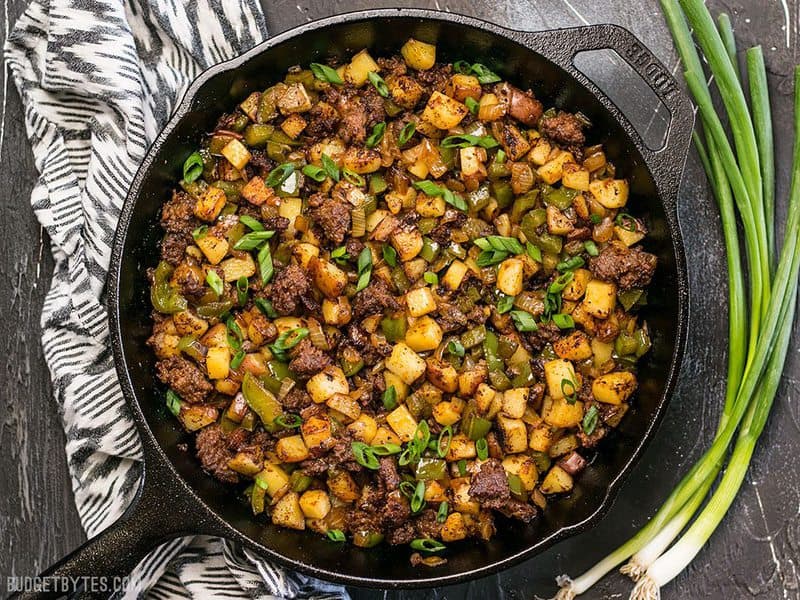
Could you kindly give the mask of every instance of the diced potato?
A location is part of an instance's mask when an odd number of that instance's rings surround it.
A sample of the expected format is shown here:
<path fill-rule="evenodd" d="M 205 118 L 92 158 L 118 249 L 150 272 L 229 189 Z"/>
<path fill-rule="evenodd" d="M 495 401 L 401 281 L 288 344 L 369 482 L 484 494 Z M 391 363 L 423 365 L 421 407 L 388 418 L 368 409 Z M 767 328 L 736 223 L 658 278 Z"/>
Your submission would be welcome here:
<path fill-rule="evenodd" d="M 565 235 L 571 232 L 574 228 L 573 221 L 563 212 L 555 206 L 548 206 L 546 209 L 547 224 L 549 233 L 556 235 Z"/>
<path fill-rule="evenodd" d="M 277 329 L 279 335 L 285 332 L 306 326 L 305 321 L 297 317 L 289 316 L 285 316 L 283 317 L 279 317 L 273 320 L 273 323 Z"/>
<path fill-rule="evenodd" d="M 395 433 L 403 442 L 407 442 L 413 439 L 418 424 L 405 405 L 400 405 L 386 416 L 387 423 Z"/>
<path fill-rule="evenodd" d="M 530 392 L 530 388 L 524 387 L 507 390 L 503 392 L 502 407 L 502 412 L 508 417 L 516 419 L 521 419 L 525 413 Z"/>
<path fill-rule="evenodd" d="M 387 370 L 383 372 L 386 389 L 390 387 L 394 387 L 396 395 L 398 401 L 401 402 L 408 396 L 409 386 L 397 375 Z"/>
<path fill-rule="evenodd" d="M 443 333 L 440 326 L 437 321 L 428 316 L 424 316 L 416 320 L 412 326 L 406 331 L 405 342 L 410 348 L 416 352 L 421 352 L 433 350 L 441 343 L 443 337 Z"/>
<path fill-rule="evenodd" d="M 327 485 L 332 494 L 341 500 L 348 502 L 352 502 L 359 499 L 361 495 L 360 488 L 352 478 L 348 472 L 344 471 L 338 471 L 327 478 Z"/>
<path fill-rule="evenodd" d="M 439 129 L 446 130 L 457 126 L 469 112 L 465 105 L 445 95 L 438 91 L 434 91 L 427 103 L 422 115 L 422 119 L 430 123 Z"/>
<path fill-rule="evenodd" d="M 223 271 L 224 279 L 227 282 L 234 282 L 243 277 L 249 278 L 256 273 L 256 268 L 254 260 L 250 254 L 243 254 L 241 258 L 236 257 L 232 257 L 219 264 Z"/>
<path fill-rule="evenodd" d="M 446 392 L 451 393 L 455 392 L 458 387 L 458 374 L 455 368 L 449 363 L 442 360 L 432 357 L 427 359 L 427 377 L 430 382 L 438 388 Z"/>
<path fill-rule="evenodd" d="M 246 146 L 240 141 L 234 138 L 222 148 L 221 153 L 235 168 L 241 170 L 249 163 L 251 155 Z"/>
<path fill-rule="evenodd" d="M 351 320 L 352 316 L 352 312 L 350 302 L 346 296 L 341 296 L 333 300 L 325 298 L 322 304 L 322 313 L 325 323 L 329 325 L 340 326 L 348 324 Z"/>
<path fill-rule="evenodd" d="M 183 336 L 190 335 L 201 336 L 208 330 L 209 326 L 208 322 L 196 315 L 191 310 L 184 310 L 173 315 L 173 322 L 178 333 Z"/>
<path fill-rule="evenodd" d="M 322 519 L 330 512 L 331 504 L 328 493 L 323 490 L 309 490 L 300 495 L 299 503 L 301 510 L 306 518 L 318 519 Z"/>
<path fill-rule="evenodd" d="M 534 489 L 538 480 L 538 472 L 535 464 L 531 458 L 524 454 L 515 454 L 507 456 L 503 459 L 502 464 L 506 472 L 518 476 L 525 490 L 530 491 Z"/>
<path fill-rule="evenodd" d="M 395 433 L 388 428 L 382 426 L 377 429 L 374 437 L 370 443 L 372 445 L 380 445 L 390 443 L 399 445 L 402 441 Z"/>
<path fill-rule="evenodd" d="M 263 461 L 260 456 L 256 456 L 253 452 L 238 452 L 233 458 L 228 461 L 228 467 L 238 473 L 251 477 L 255 475 L 261 471 L 263 467 Z"/>
<path fill-rule="evenodd" d="M 465 404 L 463 400 L 456 398 L 451 399 L 453 400 L 440 402 L 433 407 L 432 416 L 436 422 L 443 426 L 453 425 L 460 420 Z"/>
<path fill-rule="evenodd" d="M 451 480 L 451 488 L 453 501 L 452 506 L 453 510 L 459 513 L 477 516 L 480 512 L 480 504 L 469 495 L 470 479 L 466 477 Z"/>
<path fill-rule="evenodd" d="M 540 166 L 544 165 L 548 161 L 552 148 L 549 142 L 543 138 L 539 138 L 531 150 L 528 155 L 528 160 L 534 164 Z M 563 173 L 563 166 L 562 171 Z"/>
<path fill-rule="evenodd" d="M 629 399 L 636 389 L 637 385 L 637 380 L 634 374 L 622 371 L 605 374 L 595 379 L 592 385 L 592 393 L 596 400 L 604 403 L 613 404 L 620 404 Z"/>
<path fill-rule="evenodd" d="M 299 497 L 297 493 L 293 492 L 289 492 L 280 498 L 271 511 L 273 523 L 284 527 L 300 530 L 305 530 L 305 518 L 299 502 Z"/>
<path fill-rule="evenodd" d="M 522 292 L 523 288 L 523 262 L 516 258 L 508 258 L 501 263 L 498 267 L 496 288 L 506 295 L 515 296 Z"/>
<path fill-rule="evenodd" d="M 418 255 L 424 244 L 423 238 L 421 234 L 417 229 L 410 231 L 397 230 L 391 234 L 391 241 L 393 246 L 397 251 L 399 260 L 404 262 L 412 259 Z"/>
<path fill-rule="evenodd" d="M 200 340 L 206 347 L 222 347 L 226 349 L 228 348 L 227 340 L 227 330 L 224 323 L 219 323 L 209 328 Z"/>
<path fill-rule="evenodd" d="M 427 502 L 435 502 L 439 503 L 448 500 L 447 492 L 443 485 L 435 480 L 427 482 L 423 498 Z"/>
<path fill-rule="evenodd" d="M 261 177 L 256 175 L 252 177 L 242 189 L 241 194 L 247 201 L 256 206 L 260 206 L 272 199 L 276 198 L 274 191 L 266 185 L 264 181 Z"/>
<path fill-rule="evenodd" d="M 446 208 L 446 204 L 444 200 L 441 196 L 429 196 L 419 192 L 416 197 L 416 211 L 421 217 L 430 218 L 440 217 L 444 215 Z"/>
<path fill-rule="evenodd" d="M 461 372 L 459 375 L 459 394 L 466 397 L 473 396 L 481 383 L 485 382 L 488 376 L 488 369 L 484 363 L 478 363 L 475 367 Z"/>
<path fill-rule="evenodd" d="M 545 376 L 548 388 L 549 395 L 554 399 L 559 399 L 564 398 L 566 392 L 571 395 L 578 391 L 578 385 L 573 365 L 570 361 L 562 359 L 556 359 L 545 362 L 544 366 Z"/>
<path fill-rule="evenodd" d="M 591 271 L 580 268 L 573 271 L 573 278 L 567 285 L 562 292 L 562 299 L 567 300 L 576 301 L 581 299 L 585 293 L 586 287 L 592 276 Z"/>
<path fill-rule="evenodd" d="M 398 342 L 393 348 L 392 354 L 385 361 L 385 365 L 388 370 L 397 375 L 404 382 L 410 385 L 420 377 L 425 372 L 426 366 L 424 359 L 417 354 L 410 346 L 402 342 Z"/>
<path fill-rule="evenodd" d="M 587 312 L 594 317 L 601 319 L 608 318 L 614 309 L 616 304 L 616 288 L 615 284 L 593 279 L 587 283 L 583 304 Z"/>
<path fill-rule="evenodd" d="M 354 439 L 361 441 L 367 444 L 371 444 L 377 433 L 378 429 L 377 423 L 374 418 L 362 412 L 355 421 L 347 426 L 347 429 Z"/>
<path fill-rule="evenodd" d="M 227 347 L 210 347 L 207 352 L 206 359 L 206 368 L 210 379 L 223 379 L 228 376 L 230 365 L 230 353 Z"/>
<path fill-rule="evenodd" d="M 590 183 L 589 190 L 596 201 L 604 207 L 610 209 L 622 208 L 626 205 L 629 193 L 629 187 L 626 180 L 618 179 L 604 179 L 602 180 L 596 180 Z"/>
<path fill-rule="evenodd" d="M 355 421 L 361 413 L 361 409 L 359 403 L 348 395 L 346 394 L 335 394 L 325 402 L 328 407 L 341 413 L 349 419 Z"/>
<path fill-rule="evenodd" d="M 311 377 L 306 385 L 306 389 L 312 399 L 316 403 L 323 403 L 336 394 L 349 394 L 349 386 L 345 375 L 340 367 L 331 365 L 327 367 L 322 371 Z"/>
<path fill-rule="evenodd" d="M 306 447 L 313 448 L 321 445 L 332 437 L 332 432 L 330 419 L 325 416 L 312 416 L 302 422 L 301 429 L 301 434 Z"/>
<path fill-rule="evenodd" d="M 533 427 L 529 436 L 529 449 L 539 452 L 547 452 L 554 441 L 554 433 L 550 426 L 543 422 Z"/>
<path fill-rule="evenodd" d="M 471 75 L 459 74 L 453 74 L 445 86 L 445 94 L 461 102 L 465 101 L 468 96 L 478 101 L 482 94 L 482 87 L 477 77 Z"/>
<path fill-rule="evenodd" d="M 309 243 L 301 243 L 303 242 L 295 244 L 292 248 L 292 254 L 298 261 L 303 268 L 307 269 L 312 258 L 319 256 L 319 247 Z"/>
<path fill-rule="evenodd" d="M 518 453 L 523 452 L 528 448 L 527 429 L 524 422 L 520 419 L 509 418 L 499 414 L 496 421 L 498 433 L 505 453 Z"/>
<path fill-rule="evenodd" d="M 424 88 L 414 78 L 409 75 L 390 75 L 386 77 L 386 82 L 393 102 L 398 105 L 409 110 L 414 108 L 421 98 L 424 92 Z"/>
<path fill-rule="evenodd" d="M 567 162 L 562 165 L 562 183 L 565 187 L 581 191 L 589 191 L 589 171 L 572 162 Z"/>
<path fill-rule="evenodd" d="M 441 284 L 445 287 L 451 290 L 457 290 L 460 286 L 469 269 L 469 267 L 463 262 L 459 260 L 454 260 L 451 264 L 441 281 Z"/>
<path fill-rule="evenodd" d="M 215 407 L 206 405 L 190 405 L 183 403 L 178 418 L 185 429 L 190 432 L 199 430 L 217 421 L 220 412 Z"/>
<path fill-rule="evenodd" d="M 308 458 L 309 454 L 308 449 L 305 444 L 301 435 L 295 435 L 279 439 L 276 445 L 275 450 L 276 454 L 282 463 L 289 463 L 300 462 Z"/>
<path fill-rule="evenodd" d="M 360 86 L 367 82 L 369 72 L 378 72 L 380 68 L 365 48 L 353 56 L 349 64 L 345 70 L 345 77 L 355 84 L 356 86 Z"/>
<path fill-rule="evenodd" d="M 411 38 L 401 47 L 401 53 L 407 65 L 412 68 L 418 70 L 427 70 L 434 66 L 436 59 L 436 46 Z"/>
<path fill-rule="evenodd" d="M 574 157 L 570 152 L 563 151 L 536 170 L 540 178 L 546 183 L 551 185 L 557 182 L 562 178 L 563 172 L 563 165 L 570 162 L 574 163 Z"/>
<path fill-rule="evenodd" d="M 307 126 L 307 122 L 299 113 L 292 113 L 280 125 L 281 129 L 291 138 L 296 139 Z"/>
<path fill-rule="evenodd" d="M 487 154 L 485 148 L 474 146 L 470 146 L 465 148 L 460 148 L 459 153 L 461 172 L 463 176 L 467 177 L 475 175 L 486 176 L 486 172 L 485 163 L 487 159 Z"/>
<path fill-rule="evenodd" d="M 289 221 L 289 226 L 285 233 L 288 235 L 292 235 L 296 232 L 295 221 L 302 212 L 302 200 L 299 198 L 282 198 L 278 208 L 279 216 L 287 218 Z"/>
<path fill-rule="evenodd" d="M 477 453 L 474 441 L 461 432 L 453 436 L 450 447 L 445 458 L 449 462 L 454 462 L 463 459 L 471 459 L 476 457 Z"/>
<path fill-rule="evenodd" d="M 289 477 L 281 467 L 272 463 L 266 463 L 262 471 L 255 476 L 256 484 L 261 486 L 271 498 L 276 499 L 281 497 L 289 488 Z"/>
<path fill-rule="evenodd" d="M 585 333 L 576 330 L 569 335 L 560 339 L 553 343 L 553 348 L 555 352 L 560 358 L 572 361 L 580 361 L 591 357 L 593 353 L 589 340 Z"/>
<path fill-rule="evenodd" d="M 446 543 L 453 542 L 465 539 L 468 534 L 466 525 L 463 516 L 460 512 L 454 512 L 448 515 L 442 527 L 441 534 L 442 541 Z"/>
<path fill-rule="evenodd" d="M 205 192 L 202 197 L 197 200 L 194 209 L 194 214 L 198 219 L 209 222 L 213 222 L 220 213 L 226 202 L 227 198 L 224 191 L 215 187 L 209 187 Z"/>
<path fill-rule="evenodd" d="M 545 477 L 541 487 L 542 493 L 547 494 L 564 493 L 570 491 L 573 486 L 573 479 L 571 475 L 559 466 L 555 465 L 550 470 Z"/>
<path fill-rule="evenodd" d="M 642 240 L 646 235 L 640 231 L 630 231 L 624 227 L 616 226 L 614 228 L 614 234 L 616 238 L 629 247 L 634 245 Z"/>
<path fill-rule="evenodd" d="M 224 257 L 227 253 L 229 248 L 229 244 L 227 240 L 218 238 L 212 235 L 206 235 L 195 240 L 195 244 L 199 247 L 210 263 L 214 265 L 218 264 Z"/>
<path fill-rule="evenodd" d="M 420 317 L 436 310 L 437 306 L 430 288 L 425 287 L 410 290 L 406 295 L 406 304 L 410 315 L 414 317 Z"/>
<path fill-rule="evenodd" d="M 480 383 L 475 392 L 474 397 L 478 408 L 481 413 L 488 413 L 495 399 L 498 394 L 496 390 L 486 383 Z"/>
<path fill-rule="evenodd" d="M 354 147 L 349 147 L 345 152 L 342 159 L 342 166 L 351 170 L 359 174 L 366 174 L 376 172 L 381 166 L 381 157 L 379 152 L 373 149 Z"/>
<path fill-rule="evenodd" d="M 260 100 L 260 92 L 252 92 L 240 105 L 240 107 L 245 114 L 253 121 L 257 121 L 257 113 Z"/>
<path fill-rule="evenodd" d="M 575 434 L 569 434 L 561 437 L 553 443 L 548 453 L 550 457 L 555 458 L 562 456 L 575 450 L 580 446 L 580 444 Z"/>
<path fill-rule="evenodd" d="M 565 428 L 577 426 L 581 421 L 583 417 L 584 402 L 578 401 L 571 403 L 563 397 L 558 399 L 545 400 L 542 409 L 542 416 L 545 422 L 550 425 L 557 428 Z"/>
<path fill-rule="evenodd" d="M 330 261 L 319 259 L 313 256 L 309 262 L 309 271 L 315 285 L 324 295 L 330 299 L 338 298 L 342 293 L 347 284 L 347 274 Z"/>

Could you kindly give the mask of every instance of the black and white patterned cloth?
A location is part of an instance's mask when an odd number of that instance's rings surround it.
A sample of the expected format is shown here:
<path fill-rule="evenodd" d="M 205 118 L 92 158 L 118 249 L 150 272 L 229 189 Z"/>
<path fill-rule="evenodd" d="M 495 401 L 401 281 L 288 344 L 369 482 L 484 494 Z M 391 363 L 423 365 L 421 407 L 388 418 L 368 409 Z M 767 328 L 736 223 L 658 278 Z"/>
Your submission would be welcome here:
<path fill-rule="evenodd" d="M 51 239 L 56 268 L 42 314 L 44 351 L 67 438 L 66 450 L 78 512 L 88 536 L 93 536 L 119 518 L 135 493 L 140 477 L 141 447 L 115 374 L 109 345 L 104 286 L 116 223 L 130 183 L 148 147 L 190 83 L 204 68 L 237 55 L 265 38 L 266 30 L 259 0 L 33 0 L 9 36 L 4 53 L 25 108 L 25 121 L 39 175 L 31 197 L 32 208 Z M 346 590 L 283 570 L 218 537 L 193 536 L 174 540 L 153 551 L 134 571 L 125 598 L 287 598 L 346 599 Z"/>

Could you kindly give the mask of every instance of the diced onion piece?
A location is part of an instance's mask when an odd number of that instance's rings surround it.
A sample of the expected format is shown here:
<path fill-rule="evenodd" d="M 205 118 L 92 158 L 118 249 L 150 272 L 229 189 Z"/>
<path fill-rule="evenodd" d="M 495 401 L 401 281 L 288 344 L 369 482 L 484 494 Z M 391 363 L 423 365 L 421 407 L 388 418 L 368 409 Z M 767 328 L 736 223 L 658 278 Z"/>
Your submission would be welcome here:
<path fill-rule="evenodd" d="M 309 339 L 314 346 L 325 351 L 330 347 L 327 339 L 318 320 L 311 318 L 307 320 L 309 332 Z"/>
<path fill-rule="evenodd" d="M 289 393 L 293 389 L 296 384 L 294 380 L 288 377 L 284 377 L 281 382 L 281 386 L 278 393 L 278 399 L 283 400 Z"/>
<path fill-rule="evenodd" d="M 366 218 L 365 211 L 363 206 L 352 208 L 351 213 L 351 236 L 356 238 L 364 235 L 366 231 Z"/>

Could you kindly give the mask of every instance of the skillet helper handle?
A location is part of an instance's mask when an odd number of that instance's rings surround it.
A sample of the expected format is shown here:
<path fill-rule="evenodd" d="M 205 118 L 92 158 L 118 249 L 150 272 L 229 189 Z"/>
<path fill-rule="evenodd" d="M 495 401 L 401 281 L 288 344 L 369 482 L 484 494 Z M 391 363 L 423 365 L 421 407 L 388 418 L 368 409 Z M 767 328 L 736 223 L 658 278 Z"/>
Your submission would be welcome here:
<path fill-rule="evenodd" d="M 687 155 L 694 123 L 693 105 L 670 72 L 648 48 L 633 34 L 625 28 L 612 24 L 601 24 L 544 32 L 556 38 L 552 46 L 557 50 L 549 57 L 582 81 L 588 79 L 575 67 L 574 58 L 579 52 L 609 49 L 613 50 L 641 77 L 670 113 L 670 120 L 664 144 L 660 149 L 653 150 L 640 143 L 642 153 L 657 181 L 666 185 L 671 193 L 667 194 L 666 198 L 674 198 L 679 184 L 681 168 Z"/>

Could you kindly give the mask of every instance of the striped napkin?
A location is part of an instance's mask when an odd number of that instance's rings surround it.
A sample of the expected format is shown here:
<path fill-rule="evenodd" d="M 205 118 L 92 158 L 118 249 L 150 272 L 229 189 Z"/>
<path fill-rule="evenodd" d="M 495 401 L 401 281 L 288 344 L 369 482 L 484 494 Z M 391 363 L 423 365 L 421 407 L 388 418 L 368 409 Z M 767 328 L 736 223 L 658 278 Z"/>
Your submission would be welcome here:
<path fill-rule="evenodd" d="M 110 352 L 104 286 L 116 223 L 130 183 L 146 151 L 192 80 L 207 67 L 241 53 L 265 38 L 266 30 L 259 0 L 34 0 L 18 21 L 5 46 L 5 56 L 25 107 L 25 122 L 39 175 L 31 197 L 32 208 L 51 239 L 56 268 L 42 314 L 44 352 L 67 437 L 66 450 L 78 512 L 88 536 L 94 536 L 120 517 L 136 491 L 141 473 L 139 440 L 118 384 Z M 131 585 L 121 598 L 349 598 L 345 589 L 285 571 L 222 539 L 198 536 L 176 539 L 154 550 L 131 574 Z"/>

